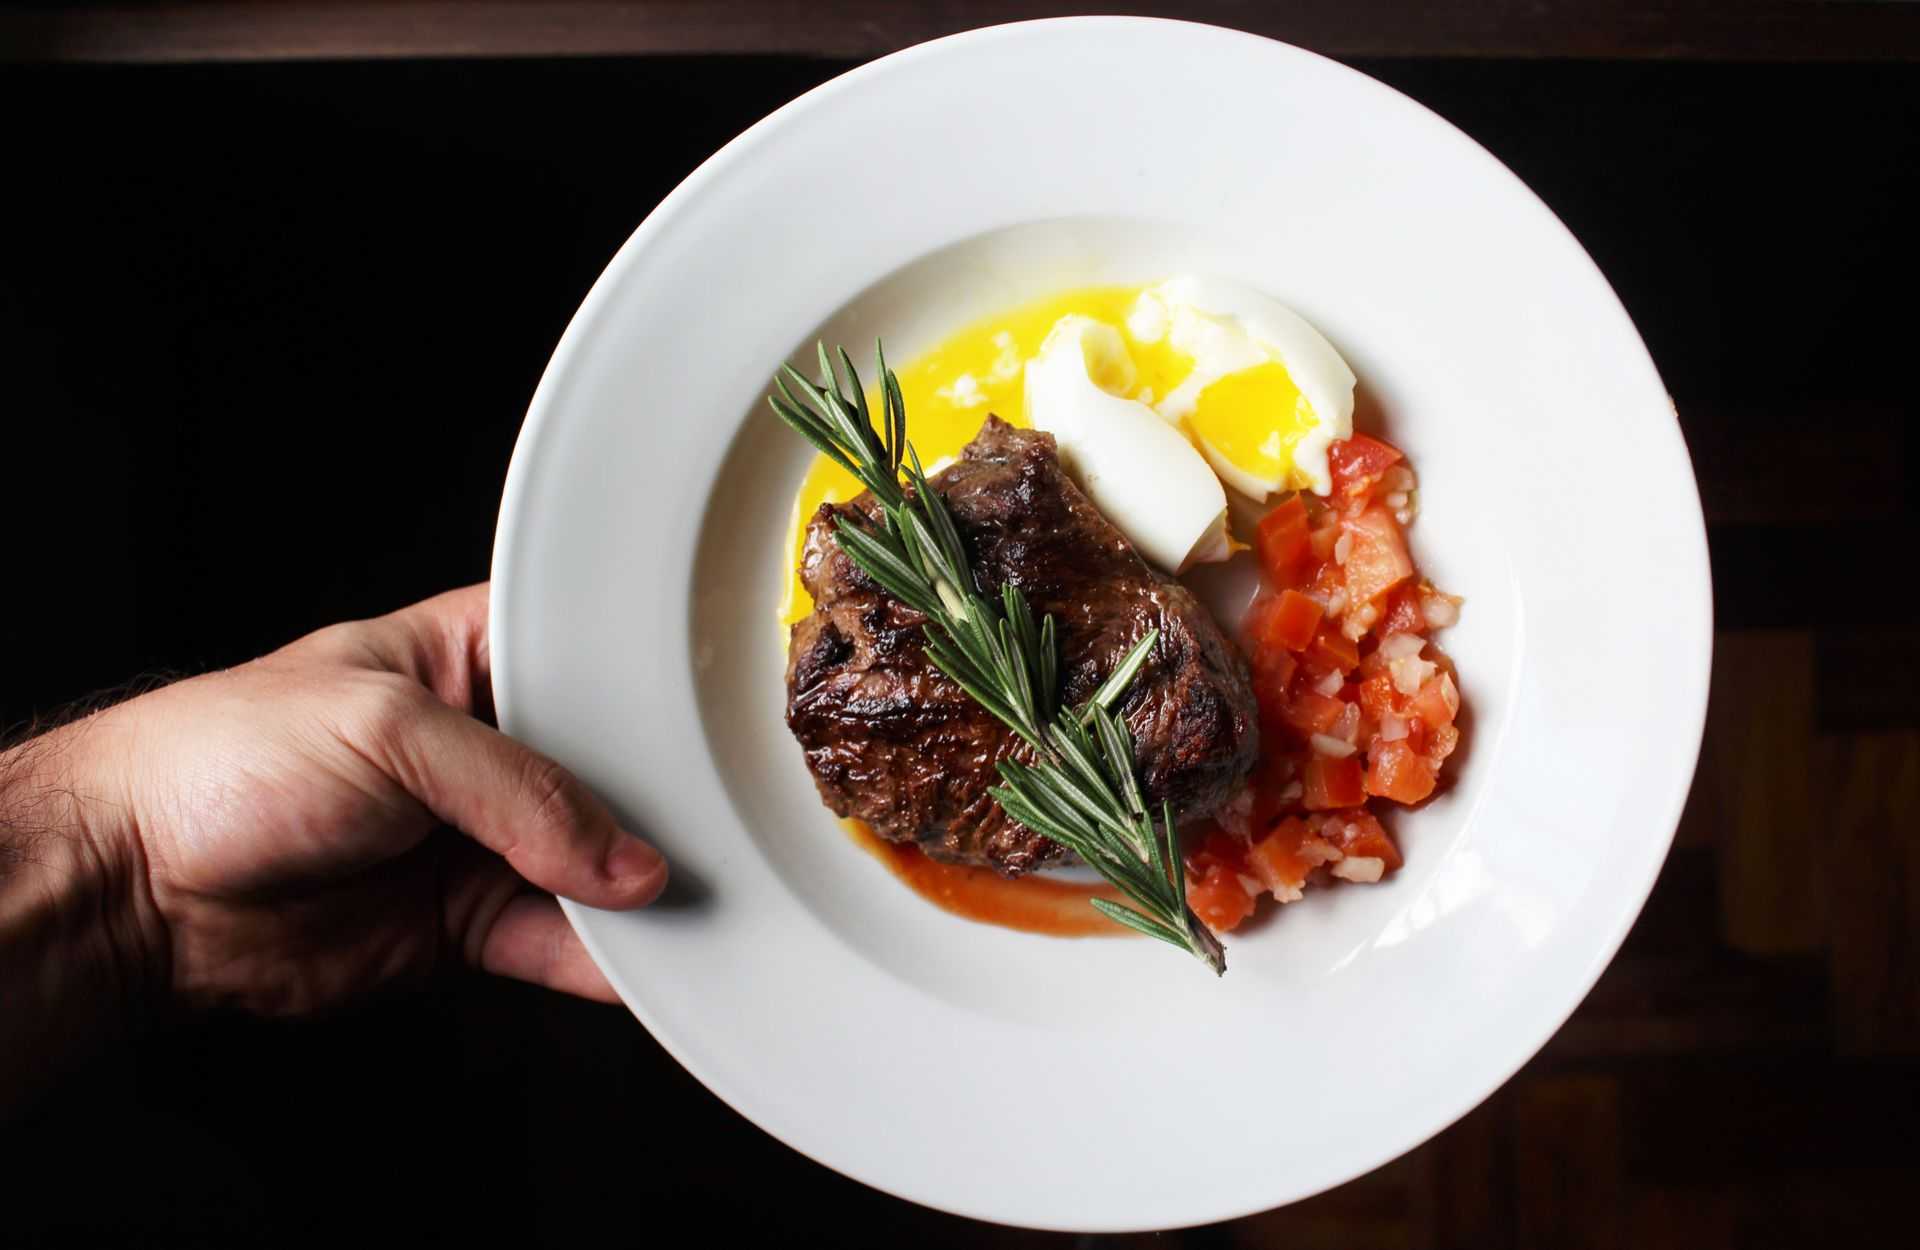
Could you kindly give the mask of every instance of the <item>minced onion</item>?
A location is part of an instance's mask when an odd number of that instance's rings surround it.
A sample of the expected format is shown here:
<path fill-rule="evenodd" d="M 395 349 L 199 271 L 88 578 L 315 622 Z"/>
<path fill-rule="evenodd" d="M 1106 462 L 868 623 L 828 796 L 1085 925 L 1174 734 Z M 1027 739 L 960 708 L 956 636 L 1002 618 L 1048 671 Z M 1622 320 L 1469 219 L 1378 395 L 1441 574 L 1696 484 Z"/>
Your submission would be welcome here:
<path fill-rule="evenodd" d="M 1438 629 L 1456 624 L 1459 616 L 1458 604 L 1449 597 L 1437 594 L 1423 596 L 1422 607 L 1423 616 L 1430 628 Z"/>
<path fill-rule="evenodd" d="M 1351 882 L 1360 883 L 1374 883 L 1380 880 L 1384 872 L 1385 865 L 1383 859 L 1376 857 L 1346 857 L 1330 869 L 1332 875 Z"/>
<path fill-rule="evenodd" d="M 1383 715 L 1380 722 L 1379 738 L 1383 741 L 1390 742 L 1404 740 L 1409 734 L 1409 725 L 1404 718 L 1390 712 Z"/>
<path fill-rule="evenodd" d="M 1387 637 L 1379 644 L 1378 652 L 1382 658 L 1389 661 L 1418 655 L 1426 643 L 1418 634 L 1404 633 L 1396 633 Z"/>
<path fill-rule="evenodd" d="M 1310 744 L 1316 753 L 1333 758 L 1342 759 L 1352 756 L 1357 749 L 1355 745 L 1342 739 L 1319 733 L 1315 733 L 1310 736 Z"/>
<path fill-rule="evenodd" d="M 1391 661 L 1389 667 L 1393 686 L 1401 694 L 1410 696 L 1416 694 L 1424 683 L 1433 673 L 1436 667 L 1432 662 L 1416 657 L 1406 657 Z"/>
<path fill-rule="evenodd" d="M 1360 712 L 1358 704 L 1348 703 L 1333 726 L 1333 733 L 1342 740 L 1351 743 L 1357 742 Z"/>

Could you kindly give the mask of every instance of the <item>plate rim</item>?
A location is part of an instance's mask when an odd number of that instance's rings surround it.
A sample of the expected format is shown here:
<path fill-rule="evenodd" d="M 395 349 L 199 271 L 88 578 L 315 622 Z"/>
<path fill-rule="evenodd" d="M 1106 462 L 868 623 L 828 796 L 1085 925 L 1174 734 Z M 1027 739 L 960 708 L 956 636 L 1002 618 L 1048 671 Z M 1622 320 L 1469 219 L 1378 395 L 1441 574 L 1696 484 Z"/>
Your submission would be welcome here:
<path fill-rule="evenodd" d="M 525 523 L 532 460 L 554 419 L 554 391 L 617 288 L 652 239 L 684 211 L 708 183 L 798 112 L 921 57 L 945 54 L 956 46 L 1021 37 L 1031 30 L 1056 27 L 1175 28 L 1273 46 L 1324 64 L 1393 96 L 1469 145 L 1497 176 L 1507 178 L 1590 270 L 1664 393 L 1658 367 L 1612 284 L 1557 213 L 1485 146 L 1422 103 L 1378 79 L 1297 45 L 1227 27 L 1177 19 L 1128 16 L 1074 16 L 996 24 L 926 41 L 864 63 L 810 89 L 761 118 L 705 159 L 653 208 L 614 253 L 568 321 L 529 401 L 504 482 L 490 569 L 494 589 L 488 609 L 491 676 L 498 724 L 508 733 L 516 716 L 507 675 L 517 651 L 501 589 L 513 579 L 512 539 Z M 1081 1232 L 1116 1233 L 1189 1227 L 1257 1214 L 1322 1193 L 1417 1149 L 1485 1102 L 1546 1046 L 1584 1002 L 1638 920 L 1666 862 L 1697 771 L 1705 727 L 1714 639 L 1712 572 L 1698 482 L 1676 410 L 1663 427 L 1687 470 L 1686 518 L 1698 540 L 1699 565 L 1693 618 L 1699 622 L 1687 671 L 1697 675 L 1697 693 L 1676 726 L 1672 745 L 1684 749 L 1684 783 L 1660 801 L 1658 850 L 1643 881 L 1615 890 L 1622 903 L 1614 929 L 1595 942 L 1586 965 L 1566 982 L 1575 988 L 1544 1034 L 1528 1040 L 1490 1083 L 1468 1096 L 1442 1100 L 1451 1108 L 1425 1129 L 1361 1167 L 1271 1201 L 1198 1212 L 1178 1223 L 1011 1222 L 1002 1216 L 872 1178 L 859 1168 L 830 1160 L 762 1125 L 742 1093 L 710 1070 L 684 1038 L 663 1027 L 604 946 L 593 921 L 596 911 L 564 898 L 559 901 L 572 927 L 626 1007 L 678 1064 L 749 1124 L 810 1160 L 887 1194 L 954 1215 L 1015 1227 Z"/>

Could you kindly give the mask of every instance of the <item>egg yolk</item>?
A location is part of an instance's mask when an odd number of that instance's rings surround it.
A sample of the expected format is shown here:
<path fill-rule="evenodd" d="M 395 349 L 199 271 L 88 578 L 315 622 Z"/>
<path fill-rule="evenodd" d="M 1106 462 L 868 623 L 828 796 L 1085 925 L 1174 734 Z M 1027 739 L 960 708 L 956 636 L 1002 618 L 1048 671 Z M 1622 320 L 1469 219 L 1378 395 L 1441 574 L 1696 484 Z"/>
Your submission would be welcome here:
<path fill-rule="evenodd" d="M 1120 326 L 1139 291 L 1137 287 L 1081 288 L 1046 297 L 972 323 L 896 370 L 908 418 L 908 437 L 925 467 L 960 453 L 991 413 L 1016 426 L 1029 426 L 1024 409 L 1024 366 L 1036 355 L 1052 326 L 1064 315 L 1081 314 Z M 796 573 L 808 525 L 822 504 L 845 502 L 863 490 L 854 475 L 821 455 L 814 460 L 795 498 L 785 549 L 791 558 L 780 620 L 787 625 L 805 618 L 814 605 Z M 1167 386 L 1164 377 L 1150 376 L 1146 361 L 1136 356 L 1136 385 Z M 878 392 L 869 388 L 869 405 L 879 411 Z"/>
<path fill-rule="evenodd" d="M 1305 487 L 1309 481 L 1294 468 L 1293 449 L 1318 423 L 1311 404 L 1295 384 L 1285 367 L 1275 360 L 1220 377 L 1201 392 L 1187 421 L 1192 433 L 1211 446 L 1216 454 L 1254 478 L 1295 488 Z"/>
<path fill-rule="evenodd" d="M 1060 318 L 1076 313 L 1115 326 L 1125 338 L 1132 365 L 1130 380 L 1126 361 L 1089 360 L 1090 377 L 1104 389 L 1151 405 L 1174 390 L 1194 370 L 1195 360 L 1173 348 L 1165 336 L 1143 343 L 1127 331 L 1127 316 L 1144 288 L 1136 286 L 1086 287 L 1048 296 L 973 322 L 896 370 L 908 416 L 908 437 L 930 473 L 937 462 L 958 455 L 991 413 L 1017 426 L 1029 426 L 1024 409 L 1024 370 Z M 1313 411 L 1281 364 L 1270 361 L 1220 378 L 1204 389 L 1182 427 L 1190 439 L 1200 437 L 1231 463 L 1254 476 L 1298 487 L 1307 483 L 1292 467 L 1292 447 L 1316 425 Z M 851 472 L 819 455 L 810 467 L 794 499 L 784 551 L 789 555 L 787 583 L 779 613 L 784 626 L 806 618 L 814 603 L 796 573 L 808 526 L 822 504 L 846 502 L 863 489 Z M 870 408 L 880 411 L 878 392 L 868 389 Z"/>

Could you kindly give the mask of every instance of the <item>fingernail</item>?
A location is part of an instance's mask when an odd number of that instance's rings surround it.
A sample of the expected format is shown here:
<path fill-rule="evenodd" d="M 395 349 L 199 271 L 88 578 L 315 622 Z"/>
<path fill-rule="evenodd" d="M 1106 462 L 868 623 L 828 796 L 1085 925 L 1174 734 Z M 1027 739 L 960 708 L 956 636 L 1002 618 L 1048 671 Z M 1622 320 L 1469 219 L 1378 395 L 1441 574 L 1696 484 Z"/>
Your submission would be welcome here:
<path fill-rule="evenodd" d="M 664 859 L 656 848 L 637 837 L 623 834 L 603 862 L 609 876 L 622 881 L 636 881 L 662 874 Z"/>

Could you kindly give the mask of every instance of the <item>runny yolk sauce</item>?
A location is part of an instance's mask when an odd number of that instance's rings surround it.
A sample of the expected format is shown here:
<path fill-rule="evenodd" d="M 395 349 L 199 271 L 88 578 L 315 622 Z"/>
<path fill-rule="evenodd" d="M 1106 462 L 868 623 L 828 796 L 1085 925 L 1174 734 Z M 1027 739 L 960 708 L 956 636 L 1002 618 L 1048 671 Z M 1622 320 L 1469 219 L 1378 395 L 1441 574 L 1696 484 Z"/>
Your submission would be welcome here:
<path fill-rule="evenodd" d="M 1133 932 L 1106 919 L 1088 904 L 1093 897 L 1125 902 L 1112 886 L 1031 876 L 1009 880 L 987 868 L 943 863 L 929 857 L 916 846 L 889 842 L 875 835 L 862 821 L 842 821 L 851 839 L 917 894 L 946 911 L 966 919 L 1026 932 L 1062 937 L 1129 937 Z"/>

